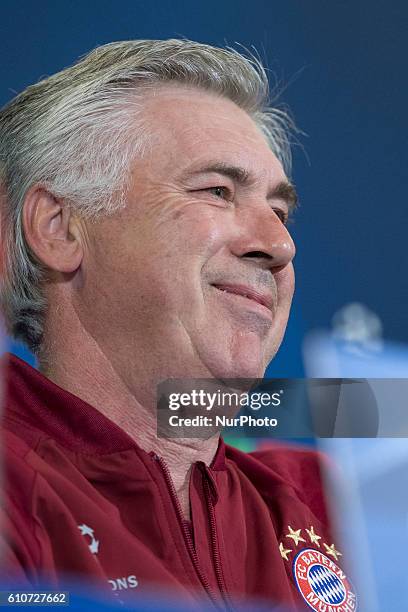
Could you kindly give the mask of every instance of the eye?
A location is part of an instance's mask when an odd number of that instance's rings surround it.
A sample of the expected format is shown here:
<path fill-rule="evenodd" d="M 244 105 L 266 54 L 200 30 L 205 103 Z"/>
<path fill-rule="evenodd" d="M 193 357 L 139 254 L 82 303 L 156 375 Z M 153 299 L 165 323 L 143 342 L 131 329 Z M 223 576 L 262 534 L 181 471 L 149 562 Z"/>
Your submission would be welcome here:
<path fill-rule="evenodd" d="M 226 187 L 222 186 L 215 186 L 213 187 L 208 188 L 201 190 L 203 191 L 211 193 L 213 195 L 218 198 L 229 200 L 231 199 L 231 194 L 230 190 Z"/>
<path fill-rule="evenodd" d="M 289 221 L 289 215 L 286 211 L 279 209 L 273 209 L 273 211 L 278 217 L 282 223 L 283 225 L 287 225 Z"/>

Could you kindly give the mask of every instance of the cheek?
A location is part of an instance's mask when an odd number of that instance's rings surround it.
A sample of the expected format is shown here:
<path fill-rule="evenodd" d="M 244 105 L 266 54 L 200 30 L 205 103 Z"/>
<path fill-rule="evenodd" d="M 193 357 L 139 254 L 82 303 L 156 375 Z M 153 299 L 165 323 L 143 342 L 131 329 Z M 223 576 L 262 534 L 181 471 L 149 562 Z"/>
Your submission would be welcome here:
<path fill-rule="evenodd" d="M 215 253 L 220 250 L 227 240 L 228 227 L 225 221 L 225 212 L 210 206 L 191 201 L 180 205 L 177 201 L 171 206 L 170 198 L 161 202 L 162 208 L 158 207 L 158 201 L 154 202 L 149 213 L 141 216 L 140 221 L 135 223 L 135 214 L 127 218 L 116 228 L 107 227 L 105 231 L 115 236 L 115 240 L 97 240 L 95 252 L 92 258 L 94 268 L 88 279 L 94 279 L 96 285 L 93 289 L 91 303 L 95 303 L 95 299 L 108 298 L 119 305 L 127 301 L 130 311 L 163 308 L 172 310 L 180 307 L 180 296 L 184 296 L 183 301 L 185 306 L 197 294 L 197 287 L 201 285 L 202 269 Z"/>
<path fill-rule="evenodd" d="M 219 250 L 227 240 L 228 229 L 224 220 L 221 216 L 221 211 L 213 207 L 206 205 L 199 205 L 195 204 L 185 210 L 183 215 L 179 217 L 178 225 L 179 237 L 181 241 L 181 248 L 189 249 L 191 253 L 195 254 L 199 257 L 207 258 Z"/>
<path fill-rule="evenodd" d="M 142 240 L 136 241 L 135 247 L 127 244 L 115 282 L 120 278 L 126 279 L 122 292 L 128 296 L 132 294 L 135 301 L 134 305 L 142 309 L 150 308 L 152 312 L 158 309 L 177 312 L 184 311 L 186 307 L 191 308 L 193 303 L 197 306 L 197 299 L 201 300 L 201 288 L 202 270 L 206 264 L 219 249 L 223 242 L 222 233 L 214 215 L 201 213 L 191 208 L 187 211 L 162 223 L 158 220 L 154 228 L 145 228 Z"/>
<path fill-rule="evenodd" d="M 162 286 L 164 292 L 174 293 L 175 289 L 186 296 L 191 293 L 202 284 L 203 270 L 212 259 L 225 244 L 225 232 L 214 214 L 209 211 L 201 211 L 197 206 L 179 215 L 176 221 L 161 228 L 161 240 L 151 260 L 146 264 L 151 278 L 155 278 L 157 283 Z"/>
<path fill-rule="evenodd" d="M 295 285 L 295 277 L 293 264 L 289 263 L 284 269 L 280 271 L 275 274 L 275 281 L 277 286 L 278 294 L 278 298 L 279 304 L 290 305 L 293 296 Z"/>

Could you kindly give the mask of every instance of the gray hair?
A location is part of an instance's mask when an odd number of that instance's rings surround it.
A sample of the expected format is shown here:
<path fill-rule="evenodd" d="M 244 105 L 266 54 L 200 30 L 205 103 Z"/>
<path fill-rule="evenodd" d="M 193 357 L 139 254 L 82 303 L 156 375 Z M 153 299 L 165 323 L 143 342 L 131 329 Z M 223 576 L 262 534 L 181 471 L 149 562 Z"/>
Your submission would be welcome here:
<path fill-rule="evenodd" d="M 125 205 L 128 174 L 132 160 L 142 155 L 148 140 L 148 128 L 141 119 L 142 95 L 147 88 L 173 83 L 200 88 L 228 98 L 249 114 L 266 137 L 272 150 L 289 175 L 291 158 L 290 141 L 293 124 L 285 110 L 271 107 L 268 79 L 262 63 L 251 54 L 244 55 L 233 49 L 222 49 L 186 40 L 142 40 L 118 42 L 98 47 L 72 66 L 27 88 L 0 111 L 0 186 L 3 192 L 2 217 L 2 234 L 5 271 L 0 297 L 8 331 L 16 338 L 23 340 L 34 353 L 39 354 L 42 343 L 47 305 L 44 290 L 47 271 L 30 250 L 24 236 L 22 221 L 23 205 L 28 188 L 39 183 L 82 216 L 93 219 L 116 212 Z M 132 116 L 132 130 L 128 119 Z"/>

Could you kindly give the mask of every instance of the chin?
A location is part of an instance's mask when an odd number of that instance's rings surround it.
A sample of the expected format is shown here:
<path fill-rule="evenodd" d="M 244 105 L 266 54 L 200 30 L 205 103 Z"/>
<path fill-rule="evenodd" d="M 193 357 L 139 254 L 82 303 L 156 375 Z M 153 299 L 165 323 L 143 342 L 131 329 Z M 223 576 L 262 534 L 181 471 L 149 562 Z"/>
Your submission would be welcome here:
<path fill-rule="evenodd" d="M 200 343 L 199 352 L 201 363 L 205 365 L 210 377 L 223 380 L 234 378 L 263 378 L 269 362 L 276 351 L 276 338 L 262 339 L 259 334 L 247 329 L 234 329 L 232 333 L 225 333 L 224 342 L 219 344 L 212 343 Z"/>
<path fill-rule="evenodd" d="M 233 359 L 223 363 L 219 362 L 216 366 L 211 368 L 212 373 L 215 378 L 225 380 L 225 379 L 244 378 L 263 378 L 267 365 L 262 361 L 253 358 L 253 356 L 240 355 L 240 356 L 235 355 Z"/>
<path fill-rule="evenodd" d="M 238 364 L 235 369 L 235 374 L 231 375 L 231 378 L 235 377 L 238 378 L 242 378 L 259 379 L 263 378 L 265 373 L 266 367 L 261 365 Z"/>

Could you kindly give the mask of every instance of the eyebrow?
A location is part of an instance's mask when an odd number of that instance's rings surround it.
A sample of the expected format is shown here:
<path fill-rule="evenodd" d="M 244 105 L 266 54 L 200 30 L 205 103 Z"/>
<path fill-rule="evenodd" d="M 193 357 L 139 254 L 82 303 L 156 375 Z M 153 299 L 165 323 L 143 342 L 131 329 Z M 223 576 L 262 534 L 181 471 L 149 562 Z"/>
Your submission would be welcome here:
<path fill-rule="evenodd" d="M 191 171 L 183 178 L 187 179 L 199 174 L 217 173 L 221 175 L 226 176 L 243 186 L 248 186 L 256 182 L 256 178 L 250 174 L 247 170 L 241 167 L 227 164 L 223 162 L 216 162 Z M 296 208 L 298 202 L 298 198 L 295 186 L 290 182 L 286 180 L 282 180 L 269 191 L 267 195 L 267 199 L 279 199 L 285 202 L 291 212 Z"/>

